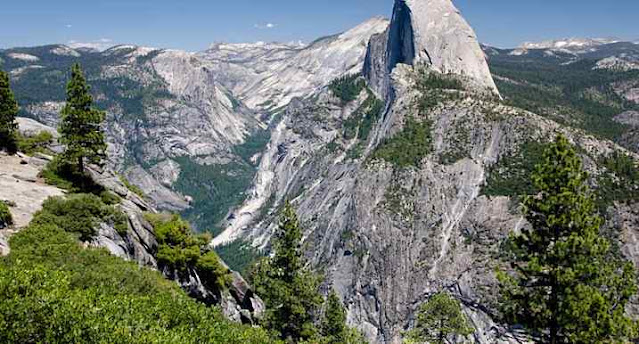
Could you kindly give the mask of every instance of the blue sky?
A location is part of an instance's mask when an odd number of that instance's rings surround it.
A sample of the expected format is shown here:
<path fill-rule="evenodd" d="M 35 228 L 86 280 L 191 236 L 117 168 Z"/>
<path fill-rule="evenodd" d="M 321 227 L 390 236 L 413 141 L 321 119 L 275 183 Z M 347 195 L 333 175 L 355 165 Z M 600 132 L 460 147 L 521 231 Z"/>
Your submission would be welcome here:
<path fill-rule="evenodd" d="M 301 40 L 307 42 L 321 36 L 343 31 L 375 15 L 390 16 L 394 0 L 109 0 L 17 0 L 3 3 L 0 15 L 0 47 L 29 46 L 49 43 L 86 42 L 106 41 L 190 50 L 203 50 L 213 42 L 294 41 Z M 639 0 L 453 0 L 477 32 L 482 42 L 502 47 L 516 46 L 522 42 L 565 37 L 617 37 L 625 39 L 639 39 Z"/>

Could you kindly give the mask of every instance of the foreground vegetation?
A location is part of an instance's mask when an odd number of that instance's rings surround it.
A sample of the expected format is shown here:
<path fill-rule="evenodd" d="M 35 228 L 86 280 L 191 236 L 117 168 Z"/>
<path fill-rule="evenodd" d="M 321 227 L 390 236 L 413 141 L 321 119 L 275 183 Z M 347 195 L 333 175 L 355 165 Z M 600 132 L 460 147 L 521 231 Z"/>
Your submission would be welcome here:
<path fill-rule="evenodd" d="M 17 124 L 15 120 L 18 112 L 19 111 L 18 104 L 10 87 L 8 73 L 0 70 L 0 150 L 5 150 L 10 153 L 14 153 L 18 150 L 17 143 Z"/>
<path fill-rule="evenodd" d="M 252 278 L 257 294 L 263 298 L 266 304 L 265 326 L 273 331 L 283 340 L 289 343 L 354 344 L 365 343 L 362 335 L 356 331 L 347 327 L 344 307 L 336 294 L 332 294 L 323 307 L 324 300 L 319 289 L 323 277 L 307 268 L 302 249 L 302 241 L 303 231 L 299 224 L 297 215 L 288 201 L 282 212 L 279 226 L 273 238 L 273 256 L 260 260 L 256 265 L 252 274 Z M 324 316 L 320 316 L 323 308 Z"/>
<path fill-rule="evenodd" d="M 513 324 L 522 324 L 534 335 L 546 343 L 628 343 L 637 337 L 637 323 L 626 315 L 626 306 L 637 291 L 636 276 L 633 265 L 612 251 L 611 242 L 599 233 L 604 220 L 597 214 L 595 199 L 587 184 L 588 176 L 583 170 L 582 162 L 566 138 L 561 136 L 544 151 L 542 160 L 531 177 L 535 190 L 524 199 L 524 214 L 531 227 L 511 236 L 506 251 L 511 268 L 498 272 L 502 296 L 500 303 L 506 322 Z"/>
<path fill-rule="evenodd" d="M 159 273 L 113 256 L 105 249 L 85 248 L 96 238 L 98 225 L 104 224 L 112 227 L 122 236 L 128 235 L 128 217 L 119 209 L 120 198 L 94 182 L 85 172 L 84 161 L 99 163 L 103 157 L 104 135 L 101 129 L 103 113 L 93 108 L 86 84 L 79 66 L 74 66 L 68 89 L 68 103 L 63 111 L 62 138 L 67 147 L 65 153 L 55 158 L 42 173 L 44 179 L 69 191 L 68 196 L 49 198 L 35 215 L 29 226 L 13 236 L 10 241 L 11 253 L 0 261 L 0 343 L 270 343 L 275 342 L 265 330 L 236 324 L 224 318 L 220 310 L 197 302 L 186 295 L 175 282 L 167 280 Z M 196 267 L 205 284 L 213 288 L 222 288 L 226 282 L 227 272 L 213 251 L 202 250 L 210 238 L 194 236 L 185 222 L 177 217 L 164 218 L 157 215 L 151 218 L 159 244 L 158 265 L 178 271 Z M 19 146 L 37 150 L 51 140 L 50 135 L 39 135 L 30 139 L 18 140 Z M 0 203 L 1 222 L 10 224 L 11 218 L 5 204 Z"/>
<path fill-rule="evenodd" d="M 84 249 L 68 227 L 45 220 L 50 215 L 46 209 L 38 214 L 31 225 L 10 239 L 11 254 L 0 262 L 0 342 L 7 343 L 236 343 L 251 343 L 260 344 L 273 342 L 265 331 L 236 324 L 224 319 L 219 310 L 205 306 L 188 297 L 175 283 L 165 280 L 161 274 L 112 256 L 104 249 Z"/>

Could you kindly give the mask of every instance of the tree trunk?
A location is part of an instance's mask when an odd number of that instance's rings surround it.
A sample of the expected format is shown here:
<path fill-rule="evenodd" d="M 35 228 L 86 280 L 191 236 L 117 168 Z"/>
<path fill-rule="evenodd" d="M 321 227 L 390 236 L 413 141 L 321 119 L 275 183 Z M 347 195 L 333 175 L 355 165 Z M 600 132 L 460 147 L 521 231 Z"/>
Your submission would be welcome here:
<path fill-rule="evenodd" d="M 78 159 L 78 166 L 80 174 L 83 175 L 84 173 L 84 163 L 83 158 L 81 155 Z"/>

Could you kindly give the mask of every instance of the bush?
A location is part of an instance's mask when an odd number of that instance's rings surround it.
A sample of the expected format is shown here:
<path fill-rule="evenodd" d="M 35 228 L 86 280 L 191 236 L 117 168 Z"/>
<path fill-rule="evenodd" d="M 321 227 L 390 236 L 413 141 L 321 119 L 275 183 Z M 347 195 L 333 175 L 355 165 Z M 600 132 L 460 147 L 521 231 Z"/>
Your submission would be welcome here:
<path fill-rule="evenodd" d="M 25 136 L 19 133 L 17 135 L 17 140 L 18 150 L 28 155 L 32 155 L 35 153 L 49 153 L 48 146 L 53 143 L 53 136 L 50 132 L 46 131 L 40 131 L 37 135 L 33 136 Z"/>
<path fill-rule="evenodd" d="M 208 343 L 251 344 L 274 343 L 264 330 L 232 323 L 224 318 L 218 308 L 210 308 L 191 299 L 174 283 L 164 279 L 161 274 L 115 257 L 100 249 L 84 249 L 62 228 L 52 224 L 34 224 L 12 237 L 11 242 L 12 251 L 8 257 L 0 261 L 0 341 L 4 343 L 152 343 Z"/>
<path fill-rule="evenodd" d="M 153 225 L 159 247 L 157 255 L 158 266 L 162 269 L 167 269 L 171 272 L 176 271 L 183 274 L 193 269 L 200 275 L 204 284 L 212 290 L 222 290 L 230 281 L 229 271 L 220 261 L 216 253 L 208 248 L 211 238 L 210 234 L 194 235 L 188 223 L 178 215 L 156 214 L 149 213 L 144 216 Z"/>
<path fill-rule="evenodd" d="M 217 254 L 213 251 L 208 251 L 199 258 L 196 264 L 197 270 L 204 283 L 209 289 L 216 290 L 222 290 L 232 282 L 229 269 L 222 264 Z"/>
<path fill-rule="evenodd" d="M 13 225 L 13 218 L 8 206 L 5 202 L 1 201 L 0 202 L 0 228 L 3 228 L 8 226 Z"/>
<path fill-rule="evenodd" d="M 386 140 L 378 147 L 373 155 L 373 158 L 386 160 L 396 166 L 404 168 L 412 166 L 416 167 L 420 165 L 422 160 L 431 152 L 431 124 L 429 121 L 417 122 L 414 118 L 408 117 L 403 130 L 394 136 Z"/>
<path fill-rule="evenodd" d="M 121 198 L 119 196 L 112 192 L 107 190 L 105 190 L 99 194 L 100 197 L 102 201 L 103 202 L 108 205 L 115 205 L 120 203 L 121 202 Z"/>
<path fill-rule="evenodd" d="M 99 197 L 91 194 L 74 194 L 65 198 L 60 196 L 47 199 L 43 204 L 43 208 L 35 214 L 33 222 L 37 224 L 46 224 L 50 223 L 80 236 L 80 240 L 87 241 L 91 240 L 96 234 L 96 228 L 100 222 L 104 222 L 114 227 L 118 233 L 123 234 L 128 230 L 128 219 L 124 214 L 113 206 L 106 205 Z"/>
<path fill-rule="evenodd" d="M 60 156 L 56 156 L 40 173 L 40 176 L 45 179 L 47 184 L 56 186 L 74 193 L 82 192 L 85 193 L 92 193 L 98 195 L 104 191 L 103 187 L 95 183 L 91 178 L 84 173 L 79 171 L 77 167 L 64 161 Z"/>

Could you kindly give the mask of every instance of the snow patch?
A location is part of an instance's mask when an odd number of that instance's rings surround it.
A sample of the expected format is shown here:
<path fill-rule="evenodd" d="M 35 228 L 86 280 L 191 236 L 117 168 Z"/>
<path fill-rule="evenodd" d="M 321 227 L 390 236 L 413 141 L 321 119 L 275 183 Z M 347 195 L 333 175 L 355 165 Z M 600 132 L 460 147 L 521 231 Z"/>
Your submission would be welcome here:
<path fill-rule="evenodd" d="M 63 56 L 68 56 L 77 57 L 81 56 L 81 54 L 73 49 L 67 46 L 58 46 L 51 50 L 51 53 L 56 55 Z"/>
<path fill-rule="evenodd" d="M 21 53 L 11 53 L 7 55 L 7 56 L 13 59 L 20 60 L 28 62 L 36 62 L 40 60 L 38 57 L 29 54 Z"/>

